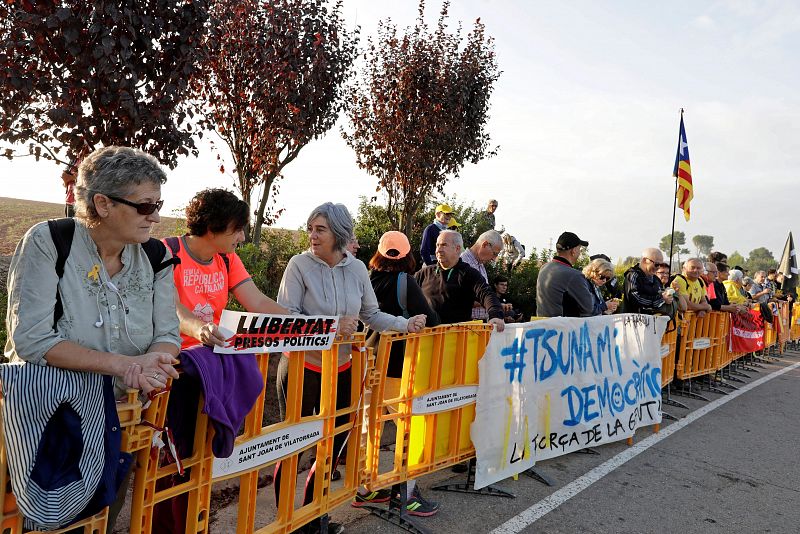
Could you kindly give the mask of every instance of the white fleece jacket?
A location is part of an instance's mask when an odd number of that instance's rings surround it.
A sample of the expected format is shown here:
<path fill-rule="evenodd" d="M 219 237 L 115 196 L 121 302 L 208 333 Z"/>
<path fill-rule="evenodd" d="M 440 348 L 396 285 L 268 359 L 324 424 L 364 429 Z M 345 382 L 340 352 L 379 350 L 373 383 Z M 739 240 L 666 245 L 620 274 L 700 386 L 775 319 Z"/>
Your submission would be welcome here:
<path fill-rule="evenodd" d="M 407 332 L 407 319 L 381 312 L 365 265 L 347 252 L 341 262 L 332 267 L 308 250 L 291 258 L 285 270 L 278 294 L 278 303 L 286 308 L 293 314 L 311 315 L 348 316 L 357 316 L 371 329 L 379 332 L 390 331 Z M 321 360 L 319 351 L 306 351 L 306 363 L 321 369 Z M 338 365 L 342 366 L 349 360 L 350 351 L 348 346 L 343 346 L 339 352 Z"/>

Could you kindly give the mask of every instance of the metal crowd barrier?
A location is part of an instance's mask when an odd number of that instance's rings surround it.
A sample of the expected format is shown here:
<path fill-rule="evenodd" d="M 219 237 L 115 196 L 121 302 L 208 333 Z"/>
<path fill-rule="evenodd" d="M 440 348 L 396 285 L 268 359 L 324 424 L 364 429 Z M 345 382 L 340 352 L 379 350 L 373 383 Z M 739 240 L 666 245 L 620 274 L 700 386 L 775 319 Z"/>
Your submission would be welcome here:
<path fill-rule="evenodd" d="M 212 485 L 238 478 L 238 488 L 232 488 L 238 497 L 236 533 L 288 533 L 352 500 L 360 486 L 375 490 L 402 483 L 473 458 L 475 453 L 470 437 L 470 426 L 474 418 L 478 381 L 478 363 L 489 341 L 493 327 L 479 323 L 464 323 L 433 328 L 414 334 L 382 334 L 374 357 L 362 333 L 336 341 L 332 349 L 322 352 L 320 411 L 312 415 L 301 416 L 305 353 L 290 353 L 285 421 L 267 425 L 263 423 L 265 394 L 275 384 L 267 383 L 269 358 L 279 354 L 261 354 L 257 357 L 265 388 L 247 418 L 231 459 L 214 459 L 211 446 L 214 430 L 198 402 L 197 423 L 191 455 L 181 461 L 188 475 L 179 484 L 168 484 L 179 468 L 151 450 L 154 427 L 164 427 L 168 395 L 159 395 L 145 412 L 133 392 L 118 406 L 123 432 L 123 450 L 136 454 L 131 511 L 130 534 L 152 534 L 155 505 L 179 497 L 185 499 L 185 533 L 206 533 L 209 529 Z M 715 311 L 700 317 L 688 311 L 673 330 L 664 333 L 661 346 L 662 388 L 668 388 L 672 382 L 714 375 L 745 355 L 729 351 L 730 315 Z M 8 482 L 4 445 L 0 446 L 0 534 L 22 534 L 22 521 Z M 789 306 L 778 304 L 777 329 L 765 327 L 765 340 L 773 345 L 800 339 L 800 306 L 789 315 Z M 276 484 L 278 506 L 262 506 L 258 492 L 260 474 L 280 462 L 281 484 Z M 337 356 L 341 345 L 351 353 L 351 378 L 347 406 L 336 409 L 339 375 Z M 82 528 L 84 532 L 100 533 L 106 530 L 107 510 L 59 532 Z M 402 378 L 386 377 L 393 347 L 401 345 L 404 358 Z M 337 483 L 331 477 L 338 453 L 333 447 L 336 439 L 348 438 L 339 462 L 345 470 Z M 307 505 L 302 503 L 302 478 L 311 475 L 314 481 L 313 499 Z M 307 475 L 301 466 L 301 456 L 312 449 L 316 454 L 316 468 Z M 392 438 L 386 423 L 394 425 L 394 451 L 382 450 Z M 309 436 L 316 438 L 295 446 L 291 443 Z"/>

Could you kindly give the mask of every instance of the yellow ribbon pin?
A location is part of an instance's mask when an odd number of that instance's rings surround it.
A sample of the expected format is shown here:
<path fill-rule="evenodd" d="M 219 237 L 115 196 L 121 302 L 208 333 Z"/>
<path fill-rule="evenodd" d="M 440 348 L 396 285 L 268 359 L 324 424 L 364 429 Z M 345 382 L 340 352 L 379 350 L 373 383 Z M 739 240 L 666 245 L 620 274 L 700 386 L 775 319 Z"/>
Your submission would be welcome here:
<path fill-rule="evenodd" d="M 92 270 L 87 273 L 87 278 L 91 279 L 98 282 L 99 278 L 100 268 L 98 264 L 95 264 L 92 269 Z"/>

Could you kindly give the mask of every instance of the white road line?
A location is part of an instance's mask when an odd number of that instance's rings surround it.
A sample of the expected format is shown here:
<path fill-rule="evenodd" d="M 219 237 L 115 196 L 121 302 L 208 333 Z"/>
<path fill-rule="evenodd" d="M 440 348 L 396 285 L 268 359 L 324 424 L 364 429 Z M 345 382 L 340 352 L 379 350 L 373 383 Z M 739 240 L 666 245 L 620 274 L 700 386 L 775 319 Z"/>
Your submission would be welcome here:
<path fill-rule="evenodd" d="M 800 366 L 800 361 L 743 386 L 739 389 L 713 401 L 690 413 L 684 418 L 662 429 L 659 433 L 651 435 L 601 464 L 494 529 L 490 534 L 507 534 L 518 533 L 607 475 L 637 456 L 641 453 L 710 412 L 754 388 L 768 381 L 792 370 Z"/>

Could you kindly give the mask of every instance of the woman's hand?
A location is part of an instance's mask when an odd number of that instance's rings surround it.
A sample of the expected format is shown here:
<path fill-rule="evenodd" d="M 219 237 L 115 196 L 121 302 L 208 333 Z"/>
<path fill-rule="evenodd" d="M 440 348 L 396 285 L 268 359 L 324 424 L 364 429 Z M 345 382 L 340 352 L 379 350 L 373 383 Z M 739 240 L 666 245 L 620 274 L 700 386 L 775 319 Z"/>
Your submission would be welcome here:
<path fill-rule="evenodd" d="M 166 387 L 167 381 L 169 377 L 177 379 L 179 375 L 174 365 L 178 363 L 171 354 L 160 352 L 151 352 L 140 356 L 130 357 L 131 362 L 126 369 L 122 377 L 124 383 L 127 387 L 141 390 L 146 394 L 153 390 Z"/>
<path fill-rule="evenodd" d="M 356 332 L 358 323 L 357 317 L 351 316 L 343 316 L 339 317 L 337 334 L 346 338 Z"/>
<path fill-rule="evenodd" d="M 201 326 L 193 337 L 201 342 L 202 344 L 211 346 L 215 345 L 220 346 L 224 346 L 226 340 L 216 324 L 212 322 L 208 322 Z"/>
<path fill-rule="evenodd" d="M 412 317 L 408 319 L 407 328 L 408 333 L 416 333 L 420 331 L 425 328 L 427 317 L 425 314 L 421 314 Z"/>
<path fill-rule="evenodd" d="M 616 299 L 611 299 L 607 301 L 606 300 L 607 312 L 611 314 L 615 313 L 618 307 L 619 303 Z"/>

